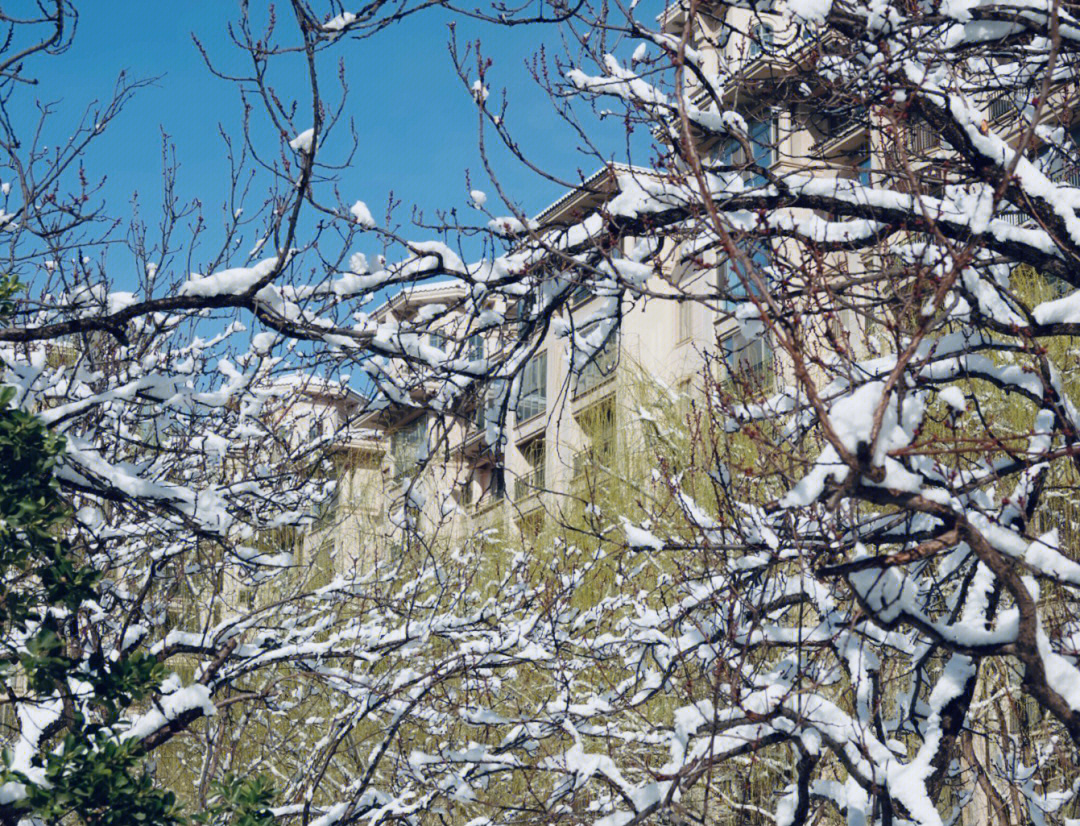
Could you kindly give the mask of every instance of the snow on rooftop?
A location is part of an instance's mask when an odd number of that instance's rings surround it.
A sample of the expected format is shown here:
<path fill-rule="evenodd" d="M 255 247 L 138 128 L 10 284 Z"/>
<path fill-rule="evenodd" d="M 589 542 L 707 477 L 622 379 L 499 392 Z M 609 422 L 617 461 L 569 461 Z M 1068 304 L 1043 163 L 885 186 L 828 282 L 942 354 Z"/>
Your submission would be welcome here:
<path fill-rule="evenodd" d="M 274 377 L 270 383 L 270 389 L 297 390 L 313 395 L 320 394 L 344 394 L 362 401 L 365 397 L 342 381 L 298 372 Z"/>

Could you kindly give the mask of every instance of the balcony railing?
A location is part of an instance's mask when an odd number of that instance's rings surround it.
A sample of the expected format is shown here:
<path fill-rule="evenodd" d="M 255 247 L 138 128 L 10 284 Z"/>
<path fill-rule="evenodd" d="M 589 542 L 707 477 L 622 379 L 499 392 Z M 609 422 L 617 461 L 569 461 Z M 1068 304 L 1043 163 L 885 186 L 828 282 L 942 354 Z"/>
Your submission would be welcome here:
<path fill-rule="evenodd" d="M 826 142 L 831 142 L 845 137 L 857 130 L 865 130 L 869 128 L 869 112 L 865 106 L 857 106 L 847 109 L 842 113 L 829 118 L 829 133 L 826 138 Z"/>
<path fill-rule="evenodd" d="M 928 125 L 917 125 L 912 128 L 909 137 L 909 147 L 911 151 L 915 153 L 922 152 L 938 147 L 941 142 L 941 138 L 937 131 Z"/>
<path fill-rule="evenodd" d="M 1051 176 L 1051 179 L 1056 183 L 1062 184 L 1073 187 L 1080 188 L 1080 167 L 1071 167 Z"/>
<path fill-rule="evenodd" d="M 1080 188 L 1080 167 L 1071 167 L 1047 175 L 1053 182 L 1071 187 Z M 1033 219 L 1030 213 L 1014 209 L 1010 209 L 997 213 L 994 217 L 1015 226 L 1021 226 L 1033 223 Z"/>
<path fill-rule="evenodd" d="M 998 121 L 1016 111 L 1014 100 L 1012 94 L 1004 93 L 998 95 L 991 100 L 989 106 L 989 116 L 991 121 Z"/>
<path fill-rule="evenodd" d="M 514 498 L 516 502 L 527 498 L 544 489 L 545 485 L 545 471 L 543 466 L 539 466 L 516 478 L 514 486 Z"/>

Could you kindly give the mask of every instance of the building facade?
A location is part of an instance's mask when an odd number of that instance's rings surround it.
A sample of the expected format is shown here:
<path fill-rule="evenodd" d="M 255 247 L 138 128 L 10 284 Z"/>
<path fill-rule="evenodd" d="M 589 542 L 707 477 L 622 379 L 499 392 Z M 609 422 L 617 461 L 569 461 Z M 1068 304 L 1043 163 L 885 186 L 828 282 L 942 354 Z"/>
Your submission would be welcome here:
<path fill-rule="evenodd" d="M 376 562 L 401 552 L 411 532 L 460 539 L 494 527 L 530 535 L 595 468 L 608 465 L 643 432 L 631 389 L 645 381 L 685 397 L 701 389 L 699 380 L 708 361 L 716 380 L 726 371 L 760 394 L 785 384 L 792 368 L 784 352 L 770 346 L 768 336 L 748 336 L 737 307 L 752 289 L 744 265 L 731 261 L 716 244 L 696 251 L 694 244 L 669 242 L 652 259 L 654 272 L 622 309 L 620 323 L 591 359 L 572 353 L 565 336 L 549 330 L 537 338 L 507 406 L 492 411 L 479 393 L 471 405 L 434 416 L 421 388 L 413 398 L 355 407 L 347 418 L 349 434 L 341 442 L 341 486 L 332 527 L 319 532 L 319 542 L 333 544 L 336 558 Z M 931 189 L 945 149 L 929 125 L 912 122 L 899 131 L 875 120 L 870 108 L 819 98 L 792 102 L 788 93 L 802 70 L 832 47 L 808 26 L 796 26 L 778 16 L 725 7 L 723 20 L 701 14 L 689 39 L 700 52 L 705 74 L 734 73 L 741 82 L 724 87 L 722 103 L 745 120 L 747 140 L 703 138 L 697 151 L 704 166 L 755 167 L 741 175 L 747 189 L 768 183 L 764 176 L 810 176 L 871 186 L 898 174 L 899 159 L 914 159 L 914 170 Z M 435 318 L 423 346 L 479 363 L 506 345 L 498 332 L 471 333 L 467 283 L 450 280 L 408 288 L 373 311 L 373 317 L 409 325 Z M 620 176 L 663 177 L 656 172 L 612 164 L 535 217 L 538 232 L 579 224 L 618 194 Z M 869 353 L 890 346 L 877 335 L 881 323 L 842 308 L 808 308 L 804 321 L 816 349 L 843 347 Z M 733 227 L 731 238 L 768 283 L 773 259 L 797 260 L 804 252 L 780 235 L 768 242 L 750 241 Z M 583 282 L 563 314 L 563 324 L 587 332 L 605 298 Z M 985 116 L 1004 135 L 1019 133 L 1018 102 L 988 95 Z M 867 266 L 866 253 L 828 252 L 828 272 L 855 276 Z M 685 5 L 673 5 L 659 18 L 665 33 L 680 37 L 689 24 Z M 1058 162 L 1044 149 L 1045 163 L 1058 178 L 1076 174 Z M 488 309 L 512 321 L 516 309 L 504 300 Z M 689 96 L 703 106 L 709 95 L 690 78 Z M 610 255 L 628 254 L 637 239 L 621 238 Z"/>

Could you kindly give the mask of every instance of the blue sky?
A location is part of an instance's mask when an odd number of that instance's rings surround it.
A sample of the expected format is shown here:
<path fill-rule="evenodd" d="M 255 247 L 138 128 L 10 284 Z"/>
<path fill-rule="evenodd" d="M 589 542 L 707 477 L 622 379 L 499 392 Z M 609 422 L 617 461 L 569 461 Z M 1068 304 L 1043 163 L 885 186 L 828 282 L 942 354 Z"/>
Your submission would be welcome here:
<path fill-rule="evenodd" d="M 90 172 L 109 175 L 105 193 L 113 213 L 124 214 L 131 194 L 137 190 L 148 219 L 161 191 L 161 128 L 171 135 L 181 166 L 179 191 L 184 198 L 198 197 L 212 215 L 225 197 L 228 170 L 217 124 L 233 134 L 239 134 L 239 97 L 233 86 L 210 75 L 191 39 L 193 31 L 224 65 L 234 65 L 239 53 L 227 41 L 226 26 L 237 14 L 232 2 L 149 3 L 144 0 L 98 0 L 81 5 L 78 31 L 72 49 L 59 57 L 36 61 L 31 71 L 41 82 L 37 93 L 43 100 L 58 101 L 64 129 L 91 99 L 107 97 L 121 69 L 135 77 L 162 76 L 152 88 L 142 89 L 87 159 Z M 448 14 L 438 11 L 421 14 L 368 40 L 344 42 L 323 56 L 324 77 L 332 81 L 339 56 L 344 59 L 351 89 L 347 111 L 356 121 L 362 147 L 352 167 L 341 173 L 343 195 L 365 200 L 379 216 L 391 191 L 405 203 L 399 218 L 407 218 L 411 203 L 430 210 L 455 206 L 467 217 L 475 215 L 467 207 L 466 168 L 473 172 L 473 184 L 495 196 L 482 171 L 476 146 L 477 116 L 471 100 L 455 74 L 446 47 Z M 507 29 L 459 19 L 457 29 L 460 40 L 481 38 L 485 52 L 495 61 L 488 77 L 494 96 L 504 86 L 512 90 L 510 120 L 516 137 L 539 164 L 575 180 L 578 167 L 588 175 L 597 163 L 576 153 L 576 137 L 562 126 L 524 68 L 524 62 L 546 41 L 549 47 L 556 42 L 556 30 L 527 27 Z M 493 153 L 500 177 L 527 212 L 537 212 L 561 194 L 560 188 L 527 170 L 502 150 Z M 619 125 L 596 129 L 616 160 L 624 159 Z M 304 101 L 301 74 L 279 79 L 283 92 Z M 488 205 L 499 215 L 506 209 L 493 203 Z"/>

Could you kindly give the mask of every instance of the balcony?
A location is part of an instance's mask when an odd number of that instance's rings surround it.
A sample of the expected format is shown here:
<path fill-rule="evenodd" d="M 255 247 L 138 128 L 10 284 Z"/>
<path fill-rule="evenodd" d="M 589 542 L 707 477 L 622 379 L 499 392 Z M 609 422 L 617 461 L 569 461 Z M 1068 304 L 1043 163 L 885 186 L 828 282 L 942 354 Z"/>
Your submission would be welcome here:
<path fill-rule="evenodd" d="M 870 126 L 869 112 L 866 106 L 854 106 L 841 112 L 828 116 L 822 128 L 825 134 L 818 143 L 818 151 L 825 155 L 832 155 L 844 152 L 866 141 Z"/>
<path fill-rule="evenodd" d="M 617 331 L 612 333 L 600 349 L 582 365 L 576 369 L 573 381 L 573 399 L 579 398 L 613 379 L 617 371 L 620 353 L 618 335 Z"/>
<path fill-rule="evenodd" d="M 514 498 L 515 502 L 519 502 L 532 496 L 544 490 L 546 481 L 544 467 L 541 465 L 534 468 L 528 472 L 519 476 L 514 483 Z"/>
<path fill-rule="evenodd" d="M 494 486 L 482 491 L 479 497 L 472 505 L 472 512 L 474 516 L 479 517 L 483 516 L 495 510 L 506 502 L 504 483 L 498 481 Z"/>
<path fill-rule="evenodd" d="M 909 148 L 912 153 L 924 153 L 941 146 L 941 136 L 935 129 L 928 124 L 914 124 L 909 131 L 908 142 Z"/>
<path fill-rule="evenodd" d="M 997 123 L 1016 112 L 1016 107 L 1014 96 L 1009 93 L 1003 93 L 994 97 L 990 102 L 989 107 L 989 118 L 992 122 Z"/>
<path fill-rule="evenodd" d="M 995 214 L 993 218 L 1005 221 L 1009 224 L 1016 226 L 1034 225 L 1035 223 L 1030 213 L 1016 209 L 1010 205 L 1006 205 L 1006 209 Z M 1080 167 L 1070 167 L 1065 169 L 1049 172 L 1047 176 L 1055 183 L 1071 187 L 1080 188 Z"/>

